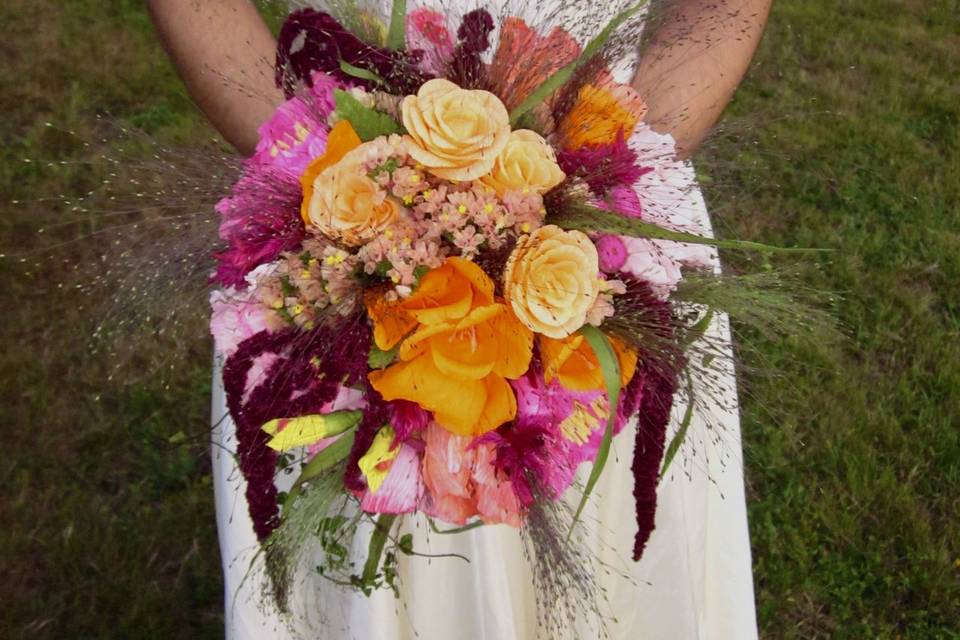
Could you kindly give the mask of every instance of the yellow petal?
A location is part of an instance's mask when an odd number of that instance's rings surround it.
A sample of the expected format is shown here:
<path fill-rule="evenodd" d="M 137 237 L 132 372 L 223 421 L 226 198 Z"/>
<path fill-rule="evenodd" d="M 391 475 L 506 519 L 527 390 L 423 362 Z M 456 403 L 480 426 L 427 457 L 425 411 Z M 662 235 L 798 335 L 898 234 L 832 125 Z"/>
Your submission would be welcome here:
<path fill-rule="evenodd" d="M 358 466 L 365 479 L 370 490 L 373 494 L 378 490 L 388 475 L 391 463 L 397 457 L 400 447 L 391 448 L 395 439 L 396 435 L 392 427 L 386 425 L 379 430 L 366 453 L 358 460 Z"/>
<path fill-rule="evenodd" d="M 331 437 L 354 427 L 360 420 L 362 416 L 362 411 L 339 411 L 324 415 L 317 414 L 288 419 L 275 419 L 264 424 L 262 428 L 268 435 L 273 436 L 267 444 L 271 448 L 278 451 L 284 451 L 297 447 L 312 444 L 324 438 Z"/>

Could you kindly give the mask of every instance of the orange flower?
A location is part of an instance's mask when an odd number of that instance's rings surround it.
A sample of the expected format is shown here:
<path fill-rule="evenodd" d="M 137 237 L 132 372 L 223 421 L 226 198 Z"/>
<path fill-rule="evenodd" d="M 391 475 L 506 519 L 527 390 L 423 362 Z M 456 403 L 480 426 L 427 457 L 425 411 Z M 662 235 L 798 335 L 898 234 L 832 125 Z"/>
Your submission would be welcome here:
<path fill-rule="evenodd" d="M 314 186 L 316 179 L 326 169 L 336 164 L 350 151 L 360 146 L 362 142 L 348 120 L 341 120 L 334 125 L 328 135 L 325 154 L 311 161 L 300 180 L 303 191 L 303 197 L 301 207 L 301 216 L 306 224 L 310 224 L 309 205 L 313 198 Z"/>
<path fill-rule="evenodd" d="M 532 333 L 519 322 L 506 305 L 494 299 L 492 281 L 475 263 L 459 258 L 449 258 L 443 265 L 424 276 L 416 292 L 395 307 L 415 319 L 416 330 L 400 344 L 399 362 L 382 371 L 374 371 L 369 374 L 370 383 L 386 400 L 403 399 L 415 402 L 427 411 L 432 411 L 437 422 L 446 429 L 459 435 L 472 436 L 487 432 L 514 418 L 516 414 L 516 399 L 507 379 L 520 378 L 528 368 L 532 353 Z M 370 314 L 375 326 L 375 334 L 393 339 L 398 333 L 398 329 L 386 325 L 397 315 L 380 313 L 374 304 L 375 312 Z"/>
<path fill-rule="evenodd" d="M 564 387 L 576 391 L 588 391 L 605 388 L 604 381 L 599 362 L 591 347 L 582 334 L 578 333 L 566 338 L 558 340 L 538 335 L 541 356 L 544 364 L 544 379 L 549 383 L 556 377 Z M 621 385 L 625 386 L 632 378 L 636 370 L 637 358 L 637 351 L 616 337 L 607 336 L 617 356 L 621 375 Z"/>
<path fill-rule="evenodd" d="M 367 312 L 374 325 L 374 342 L 381 351 L 390 351 L 400 340 L 417 326 L 417 321 L 405 311 L 400 301 L 388 301 L 384 298 L 382 290 L 368 293 L 365 298 Z"/>
<path fill-rule="evenodd" d="M 629 137 L 638 123 L 646 114 L 647 108 L 641 97 L 630 86 L 617 84 L 607 77 L 601 77 L 598 83 L 585 85 L 581 89 L 573 106 L 561 122 L 560 133 L 566 148 L 575 149 L 589 145 L 602 145 L 614 142 L 621 130 L 625 137 Z"/>

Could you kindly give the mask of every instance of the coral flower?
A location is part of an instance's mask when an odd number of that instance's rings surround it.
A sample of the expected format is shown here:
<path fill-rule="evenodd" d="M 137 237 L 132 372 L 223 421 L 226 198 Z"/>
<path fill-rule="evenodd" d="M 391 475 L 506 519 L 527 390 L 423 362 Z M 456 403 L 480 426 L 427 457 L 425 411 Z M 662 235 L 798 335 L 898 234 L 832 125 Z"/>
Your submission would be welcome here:
<path fill-rule="evenodd" d="M 488 76 L 492 91 L 502 98 L 509 110 L 515 108 L 538 87 L 555 73 L 578 57 L 582 48 L 572 35 L 560 28 L 553 28 L 548 35 L 542 35 L 519 17 L 506 17 L 502 22 L 498 48 L 493 58 Z M 517 62 L 523 60 L 522 65 Z"/>
<path fill-rule="evenodd" d="M 480 435 L 512 419 L 516 414 L 516 399 L 507 379 L 517 379 L 527 370 L 532 354 L 532 333 L 520 323 L 506 305 L 494 299 L 492 281 L 475 263 L 459 258 L 449 258 L 443 265 L 425 275 L 415 293 L 394 308 L 407 314 L 416 321 L 416 329 L 399 345 L 399 362 L 381 371 L 369 373 L 370 384 L 387 400 L 408 400 L 433 413 L 437 423 L 458 435 Z M 390 344 L 398 331 L 386 325 L 396 316 L 389 312 L 371 314 L 375 335 L 390 337 L 383 344 Z"/>
<path fill-rule="evenodd" d="M 556 378 L 564 387 L 576 391 L 589 391 L 604 388 L 604 381 L 598 359 L 583 335 L 578 333 L 561 340 L 552 339 L 545 336 L 538 336 L 541 356 L 544 364 L 544 379 L 549 383 Z M 607 336 L 618 358 L 621 376 L 621 385 L 626 386 L 634 375 L 638 359 L 636 350 L 617 338 Z"/>
<path fill-rule="evenodd" d="M 496 450 L 492 443 L 473 441 L 469 438 L 455 435 L 435 423 L 430 423 L 425 432 L 425 451 L 422 470 L 424 483 L 429 491 L 425 511 L 447 522 L 462 525 L 470 518 L 477 515 L 488 524 L 504 523 L 518 528 L 521 524 L 521 504 L 511 480 L 495 466 Z"/>

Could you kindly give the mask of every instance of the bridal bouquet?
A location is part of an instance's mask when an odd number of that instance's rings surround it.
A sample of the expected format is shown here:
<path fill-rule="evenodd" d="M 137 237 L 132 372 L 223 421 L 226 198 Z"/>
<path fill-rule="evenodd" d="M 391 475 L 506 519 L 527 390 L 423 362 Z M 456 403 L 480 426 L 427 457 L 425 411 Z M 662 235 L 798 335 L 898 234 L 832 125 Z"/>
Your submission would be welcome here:
<path fill-rule="evenodd" d="M 341 17 L 305 8 L 290 15 L 280 34 L 276 79 L 289 98 L 262 127 L 260 144 L 231 193 L 218 204 L 225 249 L 218 254 L 211 329 L 225 361 L 223 374 L 251 516 L 279 593 L 309 545 L 323 549 L 319 571 L 332 580 L 364 591 L 395 586 L 397 553 L 415 553 L 410 536 L 397 535 L 399 515 L 421 512 L 438 532 L 491 524 L 532 528 L 531 514 L 559 507 L 582 464 L 590 465 L 567 521 L 574 528 L 620 430 L 633 432 L 637 529 L 633 556 L 638 560 L 653 526 L 657 482 L 667 449 L 666 432 L 673 397 L 687 369 L 690 350 L 723 302 L 728 283 L 713 273 L 716 246 L 763 249 L 749 243 L 713 240 L 695 223 L 672 214 L 693 179 L 675 153 L 672 139 L 644 125 L 644 98 L 610 73 L 616 32 L 640 7 L 622 12 L 585 46 L 561 28 L 541 33 L 519 17 L 494 18 L 481 7 L 451 25 L 446 14 L 423 8 L 408 12 L 397 2 L 388 27 L 355 8 Z M 362 568 L 349 557 L 349 540 L 365 519 L 375 521 Z M 279 492 L 274 479 L 281 472 L 297 477 L 289 491 Z"/>

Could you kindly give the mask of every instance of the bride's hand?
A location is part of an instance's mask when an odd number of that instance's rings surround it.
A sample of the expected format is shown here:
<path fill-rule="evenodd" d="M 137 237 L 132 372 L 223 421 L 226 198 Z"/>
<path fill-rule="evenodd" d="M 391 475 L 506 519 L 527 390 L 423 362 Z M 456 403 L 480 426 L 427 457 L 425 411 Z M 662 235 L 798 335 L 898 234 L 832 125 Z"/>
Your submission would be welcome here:
<path fill-rule="evenodd" d="M 254 153 L 258 138 L 257 129 L 273 112 L 283 99 L 282 93 L 275 87 L 273 70 L 275 55 L 275 40 L 251 0 L 147 0 L 149 11 L 159 34 L 194 100 L 225 139 L 246 155 Z"/>
<path fill-rule="evenodd" d="M 743 77 L 759 42 L 768 16 L 772 0 L 665 0 L 666 8 L 658 15 L 649 44 L 642 53 L 633 84 L 648 103 L 649 110 L 645 120 L 656 130 L 673 134 L 682 156 L 689 156 L 699 145 L 720 116 Z"/>

